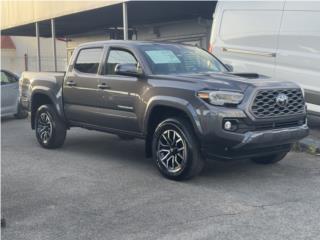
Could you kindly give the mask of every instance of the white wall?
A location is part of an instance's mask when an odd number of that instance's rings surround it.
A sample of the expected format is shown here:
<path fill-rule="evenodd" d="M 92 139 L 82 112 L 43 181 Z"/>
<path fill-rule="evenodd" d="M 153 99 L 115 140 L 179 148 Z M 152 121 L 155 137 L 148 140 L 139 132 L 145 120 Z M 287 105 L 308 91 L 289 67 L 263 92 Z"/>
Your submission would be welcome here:
<path fill-rule="evenodd" d="M 157 24 L 139 26 L 135 26 L 138 32 L 137 37 L 138 40 L 169 41 L 194 44 L 207 49 L 208 47 L 212 21 L 202 19 L 198 18 L 200 19 L 184 20 L 173 22 L 165 22 Z"/>
<path fill-rule="evenodd" d="M 28 58 L 28 71 L 37 71 L 37 45 L 35 37 L 11 37 L 16 47 L 16 50 L 8 49 L 2 49 L 1 54 L 1 68 L 9 70 L 18 74 L 25 70 L 25 59 L 24 55 L 27 54 Z M 54 71 L 53 57 L 52 48 L 52 42 L 51 38 L 40 38 L 41 60 L 42 71 Z M 60 40 L 56 40 L 57 56 L 57 63 L 59 72 L 65 70 L 67 56 L 66 43 Z"/>

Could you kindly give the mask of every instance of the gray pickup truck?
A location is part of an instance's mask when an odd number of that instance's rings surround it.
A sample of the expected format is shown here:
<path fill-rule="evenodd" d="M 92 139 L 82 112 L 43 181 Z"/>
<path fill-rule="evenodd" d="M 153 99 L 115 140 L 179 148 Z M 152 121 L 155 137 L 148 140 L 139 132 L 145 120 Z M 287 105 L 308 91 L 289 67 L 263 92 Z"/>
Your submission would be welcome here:
<path fill-rule="evenodd" d="M 24 72 L 20 79 L 20 100 L 23 107 L 29 110 L 31 117 L 31 126 L 35 131 L 38 142 L 45 148 L 57 148 L 63 145 L 67 130 L 73 126 L 116 134 L 122 139 L 145 138 L 146 157 L 152 157 L 158 169 L 165 177 L 176 180 L 187 179 L 199 173 L 204 165 L 205 159 L 220 159 L 224 160 L 249 158 L 257 163 L 266 164 L 278 162 L 285 157 L 294 142 L 308 135 L 308 128 L 306 122 L 306 110 L 303 93 L 297 85 L 291 82 L 280 82 L 255 74 L 235 73 L 211 54 L 199 48 L 185 45 L 150 42 L 126 41 L 103 41 L 80 45 L 74 52 L 66 73 Z"/>

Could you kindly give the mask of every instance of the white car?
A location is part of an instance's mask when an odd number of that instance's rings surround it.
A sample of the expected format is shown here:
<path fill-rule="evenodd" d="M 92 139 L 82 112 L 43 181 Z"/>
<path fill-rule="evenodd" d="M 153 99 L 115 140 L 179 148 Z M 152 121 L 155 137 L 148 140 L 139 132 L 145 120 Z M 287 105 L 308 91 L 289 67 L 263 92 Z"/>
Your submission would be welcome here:
<path fill-rule="evenodd" d="M 19 103 L 19 80 L 18 76 L 10 72 L 5 70 L 1 70 L 1 117 L 10 116 L 8 115 L 13 115 L 17 118 L 26 118 L 28 114 L 27 113 L 27 112 L 22 110 Z"/>
<path fill-rule="evenodd" d="M 320 2 L 294 1 L 262 1 L 256 2 L 222 1 L 217 4 L 214 16 L 210 44 L 210 51 L 225 63 L 232 66 L 234 72 L 254 72 L 269 76 L 276 80 L 287 80 L 296 82 L 304 89 L 308 112 L 320 116 Z"/>

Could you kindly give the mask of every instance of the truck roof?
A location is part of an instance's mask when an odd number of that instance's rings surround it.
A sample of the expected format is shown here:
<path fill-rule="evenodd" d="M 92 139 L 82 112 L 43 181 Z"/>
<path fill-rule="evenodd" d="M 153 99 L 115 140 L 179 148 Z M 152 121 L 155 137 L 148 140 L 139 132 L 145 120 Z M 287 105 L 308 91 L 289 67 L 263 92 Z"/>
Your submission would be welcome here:
<path fill-rule="evenodd" d="M 185 45 L 189 45 L 187 44 L 175 43 L 171 42 L 159 41 L 145 41 L 127 40 L 106 40 L 104 41 L 96 41 L 84 43 L 79 45 L 78 47 L 95 46 L 99 46 L 107 44 L 113 44 L 131 46 L 148 45 L 148 44 L 152 45 L 153 44 L 164 44 Z"/>

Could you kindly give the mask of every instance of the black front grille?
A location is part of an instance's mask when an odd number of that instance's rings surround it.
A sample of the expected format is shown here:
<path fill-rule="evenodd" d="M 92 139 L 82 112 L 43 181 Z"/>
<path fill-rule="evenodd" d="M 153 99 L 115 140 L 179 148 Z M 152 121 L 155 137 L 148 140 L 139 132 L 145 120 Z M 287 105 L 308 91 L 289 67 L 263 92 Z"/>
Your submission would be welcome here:
<path fill-rule="evenodd" d="M 255 98 L 251 108 L 253 115 L 257 118 L 268 118 L 277 117 L 290 116 L 299 114 L 304 113 L 305 109 L 305 104 L 303 96 L 301 89 L 297 88 L 298 89 L 269 89 L 259 90 Z M 288 98 L 287 104 L 284 106 L 279 106 L 276 101 L 279 94 L 285 94 Z"/>

